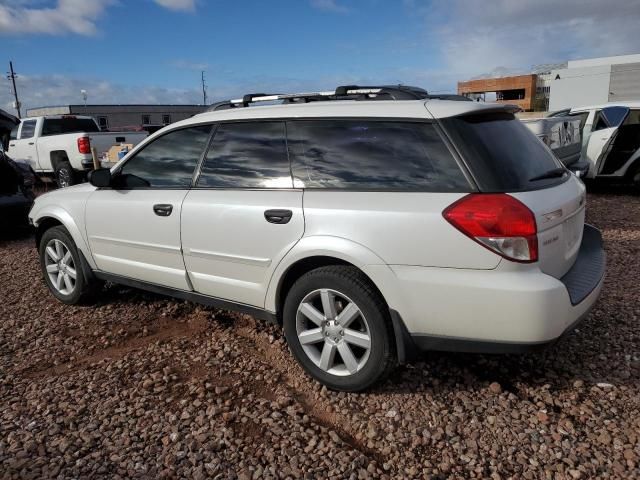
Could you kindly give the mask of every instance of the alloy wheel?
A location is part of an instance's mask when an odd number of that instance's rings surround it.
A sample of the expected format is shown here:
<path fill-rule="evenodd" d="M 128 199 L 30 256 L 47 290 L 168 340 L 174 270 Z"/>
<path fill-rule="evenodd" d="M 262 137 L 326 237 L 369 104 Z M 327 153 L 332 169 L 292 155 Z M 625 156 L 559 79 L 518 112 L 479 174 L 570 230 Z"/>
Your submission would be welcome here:
<path fill-rule="evenodd" d="M 332 289 L 319 289 L 311 292 L 305 296 L 298 306 L 296 317 L 296 330 L 298 339 L 305 353 L 314 364 L 327 373 L 339 376 L 353 375 L 364 367 L 369 357 L 371 349 L 371 335 L 367 320 L 358 306 L 344 294 Z"/>
<path fill-rule="evenodd" d="M 64 168 L 59 170 L 57 175 L 58 185 L 61 188 L 65 188 L 70 186 L 71 184 L 71 176 L 70 172 L 66 169 L 65 170 Z"/>
<path fill-rule="evenodd" d="M 52 285 L 60 294 L 69 295 L 75 290 L 77 274 L 73 257 L 68 247 L 60 239 L 51 239 L 48 243 L 45 249 L 44 260 L 45 258 L 45 269 Z"/>

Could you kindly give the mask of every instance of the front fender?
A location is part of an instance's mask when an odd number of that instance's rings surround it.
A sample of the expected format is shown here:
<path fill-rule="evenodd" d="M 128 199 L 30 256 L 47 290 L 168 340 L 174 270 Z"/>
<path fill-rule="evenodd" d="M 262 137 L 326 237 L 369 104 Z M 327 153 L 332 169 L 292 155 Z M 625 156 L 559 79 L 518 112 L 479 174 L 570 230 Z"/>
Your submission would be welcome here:
<path fill-rule="evenodd" d="M 293 265 L 304 259 L 317 256 L 332 257 L 350 263 L 359 268 L 365 273 L 381 292 L 390 308 L 394 308 L 399 302 L 398 294 L 395 287 L 397 282 L 393 281 L 395 274 L 376 253 L 363 245 L 344 238 L 332 236 L 309 236 L 301 239 L 285 256 L 274 270 L 267 291 L 265 299 L 265 309 L 276 313 L 280 284 L 286 273 Z"/>
<path fill-rule="evenodd" d="M 78 222 L 74 219 L 73 215 L 64 208 L 58 205 L 47 204 L 39 205 L 37 201 L 29 214 L 33 224 L 37 228 L 44 218 L 52 218 L 60 222 L 68 231 L 72 237 L 77 247 L 83 254 L 87 262 L 92 269 L 97 268 L 90 251 L 85 235 L 84 229 L 78 226 Z"/>

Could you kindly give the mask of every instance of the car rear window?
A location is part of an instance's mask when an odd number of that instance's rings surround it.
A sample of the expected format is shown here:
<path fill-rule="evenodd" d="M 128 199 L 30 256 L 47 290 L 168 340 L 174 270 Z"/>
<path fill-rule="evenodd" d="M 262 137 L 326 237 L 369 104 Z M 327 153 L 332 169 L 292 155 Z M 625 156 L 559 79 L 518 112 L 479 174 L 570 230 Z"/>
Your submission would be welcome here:
<path fill-rule="evenodd" d="M 459 166 L 433 124 L 397 121 L 364 120 L 304 120 L 287 122 L 287 136 L 295 184 L 304 188 L 320 188 L 362 190 L 410 190 L 444 192 L 470 192 L 470 186 Z"/>
<path fill-rule="evenodd" d="M 562 166 L 544 144 L 512 114 L 503 112 L 489 114 L 469 115 L 442 119 L 441 123 L 462 155 L 482 191 L 503 192 L 512 192 L 537 189 L 561 183 L 567 179 L 568 175 L 537 179 L 537 177 Z"/>
<path fill-rule="evenodd" d="M 93 119 L 88 118 L 66 117 L 62 117 L 60 118 L 47 118 L 44 120 L 42 136 L 75 133 L 87 133 L 100 132 L 99 128 Z"/>

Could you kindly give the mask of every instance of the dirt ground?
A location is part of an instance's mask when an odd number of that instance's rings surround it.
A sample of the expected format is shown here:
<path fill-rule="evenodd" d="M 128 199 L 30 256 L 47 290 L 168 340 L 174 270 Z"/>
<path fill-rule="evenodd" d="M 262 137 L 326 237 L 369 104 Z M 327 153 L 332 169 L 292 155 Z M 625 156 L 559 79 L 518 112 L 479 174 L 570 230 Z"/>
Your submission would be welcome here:
<path fill-rule="evenodd" d="M 0 478 L 257 478 L 543 478 L 556 479 L 640 477 L 640 335 L 640 196 L 615 188 L 588 194 L 588 220 L 604 231 L 609 270 L 601 299 L 589 317 L 570 336 L 542 353 L 523 356 L 495 356 L 431 353 L 412 364 L 398 368 L 391 379 L 367 393 L 351 394 L 330 392 L 306 376 L 290 356 L 280 329 L 247 317 L 116 286 L 107 286 L 95 306 L 71 307 L 56 302 L 43 284 L 31 235 L 0 239 Z"/>

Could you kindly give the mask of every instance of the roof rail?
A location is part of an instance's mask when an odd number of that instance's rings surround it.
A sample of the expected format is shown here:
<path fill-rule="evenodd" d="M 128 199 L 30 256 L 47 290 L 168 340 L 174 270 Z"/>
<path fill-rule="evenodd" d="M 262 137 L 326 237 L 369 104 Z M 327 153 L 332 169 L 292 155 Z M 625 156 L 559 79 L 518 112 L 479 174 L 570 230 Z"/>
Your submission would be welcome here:
<path fill-rule="evenodd" d="M 344 100 L 412 100 L 429 98 L 428 92 L 422 88 L 402 85 L 392 86 L 368 86 L 347 85 L 339 86 L 333 91 L 323 91 L 300 93 L 276 94 L 255 93 L 247 94 L 241 98 L 222 101 L 212 104 L 206 111 L 215 111 L 243 107 L 247 107 L 251 104 L 266 102 L 281 101 L 285 103 L 305 103 L 315 101 Z"/>

